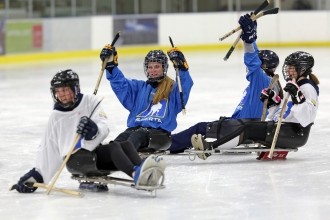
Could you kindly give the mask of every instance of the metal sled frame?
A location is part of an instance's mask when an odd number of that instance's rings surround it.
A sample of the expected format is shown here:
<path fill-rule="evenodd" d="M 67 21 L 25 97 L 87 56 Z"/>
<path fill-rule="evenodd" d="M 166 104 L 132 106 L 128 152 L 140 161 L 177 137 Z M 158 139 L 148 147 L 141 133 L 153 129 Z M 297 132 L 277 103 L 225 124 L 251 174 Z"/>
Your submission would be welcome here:
<path fill-rule="evenodd" d="M 269 148 L 261 147 L 235 147 L 237 148 L 227 149 L 215 149 L 203 151 L 196 150 L 192 149 L 186 150 L 183 152 L 188 155 L 190 160 L 192 160 L 192 161 L 196 159 L 197 154 L 202 153 L 207 153 L 213 155 L 234 155 L 246 153 L 246 154 L 251 153 L 256 153 L 259 155 L 258 156 L 270 151 L 270 149 Z M 284 148 L 286 149 L 280 148 L 276 148 L 273 153 L 281 153 L 285 152 L 287 153 L 292 151 L 294 152 L 298 151 L 298 148 Z M 257 160 L 261 160 L 264 158 L 258 157 Z M 285 159 L 285 156 L 284 158 L 281 159 Z"/>
<path fill-rule="evenodd" d="M 80 183 L 84 183 L 82 182 L 97 184 L 102 185 L 106 185 L 108 184 L 119 185 L 134 188 L 134 189 L 147 191 L 154 195 L 155 197 L 157 194 L 157 190 L 160 189 L 164 189 L 165 187 L 163 184 L 165 179 L 165 175 L 164 174 L 161 170 L 157 169 L 158 172 L 161 172 L 162 175 L 160 184 L 156 186 L 135 186 L 134 181 L 130 179 L 123 178 L 113 177 L 109 175 L 99 176 L 87 176 L 75 174 L 72 175 L 71 178 L 78 181 Z M 143 172 L 153 172 L 153 169 L 156 169 L 154 168 L 150 168 Z"/>
<path fill-rule="evenodd" d="M 152 167 L 146 170 L 139 175 L 142 175 L 148 172 L 158 172 L 161 176 L 157 186 L 135 186 L 134 181 L 131 179 L 120 178 L 109 176 L 115 172 L 120 172 L 117 170 L 107 170 L 99 169 L 96 162 L 97 158 L 95 153 L 82 149 L 81 149 L 74 154 L 73 154 L 67 164 L 67 169 L 72 175 L 72 179 L 76 180 L 80 183 L 87 183 L 99 185 L 105 185 L 110 184 L 126 186 L 140 190 L 144 190 L 152 193 L 154 191 L 156 196 L 156 191 L 159 189 L 163 189 L 166 187 L 163 185 L 165 178 L 164 172 L 158 168 Z"/>
<path fill-rule="evenodd" d="M 226 155 L 230 154 L 231 155 L 247 153 L 256 153 L 263 156 L 265 152 L 266 153 L 270 152 L 270 148 L 262 146 L 258 147 L 257 144 L 252 144 L 250 145 L 242 145 L 235 148 L 227 149 L 220 149 L 216 148 L 216 149 L 202 151 L 198 150 L 190 149 L 184 151 L 184 153 L 188 155 L 190 160 L 192 160 L 192 161 L 196 159 L 197 154 L 202 153 L 207 153 L 213 155 Z M 285 155 L 289 152 L 297 152 L 299 148 L 275 148 L 273 153 L 285 153 Z M 262 160 L 263 158 L 258 156 L 257 160 Z M 286 159 L 285 157 L 284 158 L 277 158 L 280 159 Z"/>
<path fill-rule="evenodd" d="M 159 151 L 151 153 L 145 153 L 139 154 L 143 157 L 146 157 L 151 154 L 163 155 L 167 156 L 165 155 L 171 156 L 169 155 L 178 156 L 189 156 L 189 160 L 194 161 L 196 158 L 197 154 L 202 153 L 207 153 L 213 155 L 240 155 L 253 153 L 257 153 L 258 155 L 258 160 L 263 160 L 262 156 L 266 154 L 264 153 L 269 153 L 270 149 L 269 147 L 264 147 L 266 146 L 261 145 L 258 148 L 258 144 L 252 143 L 254 144 L 246 144 L 238 146 L 234 148 L 228 149 L 220 149 L 216 148 L 211 150 L 202 151 L 193 149 L 188 149 L 186 150 L 182 153 L 173 154 L 168 151 Z M 281 154 L 279 153 L 297 152 L 299 148 L 274 148 L 274 153 Z M 285 157 L 283 158 L 275 158 L 278 159 L 286 159 Z"/>

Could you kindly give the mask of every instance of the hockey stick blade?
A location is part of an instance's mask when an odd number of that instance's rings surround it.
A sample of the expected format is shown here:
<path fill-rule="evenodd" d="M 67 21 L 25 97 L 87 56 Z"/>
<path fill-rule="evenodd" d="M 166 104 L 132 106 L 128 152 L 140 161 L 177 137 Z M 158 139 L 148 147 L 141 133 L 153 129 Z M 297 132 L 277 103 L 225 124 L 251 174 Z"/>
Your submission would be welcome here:
<path fill-rule="evenodd" d="M 174 49 L 174 44 L 171 37 L 169 35 L 169 40 L 171 44 L 171 45 Z"/>
<path fill-rule="evenodd" d="M 111 46 L 114 46 L 116 42 L 120 36 L 120 32 L 117 32 L 117 33 L 114 38 L 111 44 Z"/>
<path fill-rule="evenodd" d="M 265 0 L 253 13 L 255 15 L 259 14 L 258 13 L 269 5 L 269 0 Z"/>
<path fill-rule="evenodd" d="M 271 8 L 273 9 L 266 10 L 262 12 L 256 16 L 256 19 L 260 18 L 261 16 L 273 14 L 278 14 L 279 10 L 279 8 Z"/>

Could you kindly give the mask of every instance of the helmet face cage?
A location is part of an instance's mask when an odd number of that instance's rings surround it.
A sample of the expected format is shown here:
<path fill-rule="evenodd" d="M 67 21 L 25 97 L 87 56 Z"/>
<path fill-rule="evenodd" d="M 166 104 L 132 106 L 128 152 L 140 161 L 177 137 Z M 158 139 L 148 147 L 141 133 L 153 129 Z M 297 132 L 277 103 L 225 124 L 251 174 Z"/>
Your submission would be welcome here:
<path fill-rule="evenodd" d="M 305 52 L 299 51 L 298 51 L 291 54 L 285 59 L 282 69 L 283 76 L 286 81 L 287 81 L 291 78 L 290 77 L 288 73 L 288 67 L 291 66 L 295 67 L 296 73 L 297 71 L 298 78 L 302 76 L 306 77 L 311 71 L 313 66 L 314 66 L 314 59 L 311 54 Z"/>
<path fill-rule="evenodd" d="M 68 70 L 62 70 L 55 74 L 55 75 L 51 81 L 51 85 L 50 89 L 54 103 L 56 104 L 56 103 L 65 108 L 67 108 L 75 104 L 77 100 L 78 95 L 80 92 L 79 76 L 73 71 L 70 69 L 66 69 Z M 56 95 L 55 89 L 60 87 L 70 87 L 73 92 L 75 96 L 74 100 L 72 103 L 66 104 L 61 103 Z"/>
<path fill-rule="evenodd" d="M 262 63 L 261 66 L 261 67 L 268 75 L 271 71 L 271 73 L 274 73 L 279 64 L 279 58 L 276 53 L 270 50 L 260 50 L 258 53 L 258 55 Z"/>
<path fill-rule="evenodd" d="M 144 62 L 144 70 L 145 74 L 148 79 L 148 81 L 154 82 L 158 82 L 162 81 L 165 77 L 167 73 L 168 67 L 168 59 L 166 55 L 163 51 L 159 50 L 151 50 L 146 56 Z M 148 73 L 148 65 L 150 62 L 154 62 L 161 63 L 162 65 L 163 71 L 163 75 L 159 77 L 155 78 L 151 78 Z"/>

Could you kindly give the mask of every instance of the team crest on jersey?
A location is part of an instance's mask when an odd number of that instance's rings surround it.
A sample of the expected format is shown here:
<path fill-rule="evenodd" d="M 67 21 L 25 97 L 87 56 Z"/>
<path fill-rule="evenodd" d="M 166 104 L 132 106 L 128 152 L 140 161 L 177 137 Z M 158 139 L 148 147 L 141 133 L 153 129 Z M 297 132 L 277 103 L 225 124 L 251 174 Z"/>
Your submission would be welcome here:
<path fill-rule="evenodd" d="M 167 107 L 168 103 L 167 99 L 164 99 L 162 100 L 156 104 L 152 104 L 152 103 L 149 104 L 147 109 L 142 112 L 138 115 L 136 120 L 139 121 L 143 121 L 147 120 L 154 121 L 152 120 L 161 122 L 161 119 L 165 117 Z"/>

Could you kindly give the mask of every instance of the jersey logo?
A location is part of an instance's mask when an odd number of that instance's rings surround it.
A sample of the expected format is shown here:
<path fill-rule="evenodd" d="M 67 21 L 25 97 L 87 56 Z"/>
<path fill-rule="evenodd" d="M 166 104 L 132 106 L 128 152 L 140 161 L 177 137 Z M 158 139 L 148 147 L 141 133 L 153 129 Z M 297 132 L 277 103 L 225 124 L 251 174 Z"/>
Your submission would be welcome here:
<path fill-rule="evenodd" d="M 164 99 L 162 100 L 156 104 L 153 105 L 152 103 L 149 104 L 146 110 L 145 110 L 138 115 L 137 116 L 137 121 L 141 121 L 157 119 L 160 120 L 160 119 L 165 117 L 168 103 L 167 99 Z"/>

